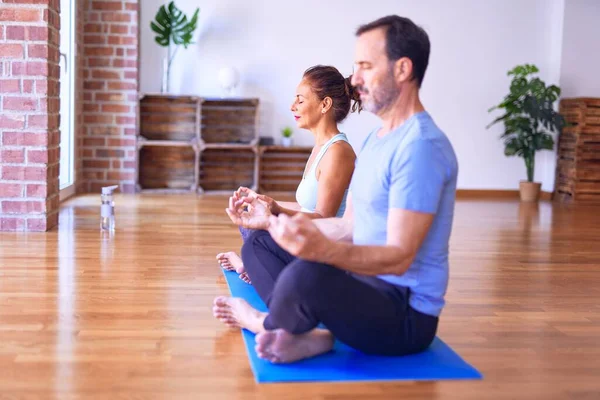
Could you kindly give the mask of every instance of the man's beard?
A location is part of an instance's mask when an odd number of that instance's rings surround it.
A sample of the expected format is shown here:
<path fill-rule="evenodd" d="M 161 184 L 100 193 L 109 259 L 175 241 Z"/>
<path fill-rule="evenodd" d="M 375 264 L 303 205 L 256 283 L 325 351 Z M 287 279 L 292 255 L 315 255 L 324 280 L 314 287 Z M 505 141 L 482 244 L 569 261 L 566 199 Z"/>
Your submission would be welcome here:
<path fill-rule="evenodd" d="M 360 90 L 370 95 L 368 99 L 362 104 L 362 108 L 374 114 L 377 114 L 381 111 L 386 109 L 392 105 L 400 95 L 400 89 L 395 85 L 392 69 L 390 69 L 384 80 L 375 91 L 370 91 L 363 87 L 360 87 Z"/>

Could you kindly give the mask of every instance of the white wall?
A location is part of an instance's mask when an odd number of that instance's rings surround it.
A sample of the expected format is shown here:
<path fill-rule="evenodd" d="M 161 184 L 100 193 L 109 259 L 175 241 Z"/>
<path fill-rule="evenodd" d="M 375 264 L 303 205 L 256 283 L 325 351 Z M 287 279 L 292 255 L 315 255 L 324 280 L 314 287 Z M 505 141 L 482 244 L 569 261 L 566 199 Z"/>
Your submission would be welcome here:
<path fill-rule="evenodd" d="M 555 84 L 560 86 L 561 67 L 564 32 L 564 20 L 565 0 L 552 0 L 548 5 L 546 10 L 548 14 L 547 37 L 545 50 L 550 58 L 550 66 L 545 77 L 547 80 L 546 85 Z M 555 141 L 555 145 L 553 151 L 540 151 L 536 157 L 537 166 L 535 179 L 542 182 L 542 190 L 553 193 L 555 180 L 556 158 L 556 151 L 558 139 L 557 135 L 553 134 Z M 558 111 L 559 105 L 558 100 L 555 104 L 555 110 Z"/>
<path fill-rule="evenodd" d="M 552 64 L 557 68 L 553 72 L 553 76 L 558 73 L 562 98 L 583 97 L 600 97 L 600 0 L 561 0 L 555 3 L 553 11 L 554 29 L 550 52 L 553 58 Z M 544 152 L 540 158 L 544 166 L 543 176 L 544 190 L 550 191 L 554 190 L 554 178 L 556 163 L 556 149 L 551 152 Z"/>
<path fill-rule="evenodd" d="M 563 97 L 600 97 L 600 0 L 566 0 L 564 15 L 564 31 L 562 51 L 562 60 L 560 80 L 560 84 L 563 90 Z"/>
<path fill-rule="evenodd" d="M 261 135 L 277 136 L 284 125 L 295 125 L 289 108 L 303 71 L 313 64 L 332 64 L 346 75 L 351 74 L 355 39 L 354 32 L 359 25 L 388 14 L 406 15 L 427 30 L 432 44 L 430 63 L 422 90 L 423 103 L 453 143 L 460 162 L 459 189 L 517 189 L 519 180 L 526 178 L 523 159 L 504 157 L 502 143 L 498 138 L 502 131 L 501 125 L 486 131 L 486 125 L 494 118 L 486 110 L 499 102 L 508 91 L 509 81 L 505 71 L 520 63 L 535 63 L 541 70 L 541 75 L 548 83 L 558 83 L 560 72 L 560 43 L 564 0 L 496 0 L 414 1 L 380 0 L 376 1 L 308 0 L 293 3 L 279 0 L 248 1 L 232 0 L 179 0 L 175 3 L 190 16 L 196 7 L 201 7 L 199 28 L 195 36 L 197 44 L 186 51 L 181 50 L 174 63 L 172 75 L 172 92 L 219 97 L 220 92 L 216 77 L 221 66 L 234 65 L 241 73 L 241 85 L 237 94 L 241 96 L 258 96 L 261 100 Z M 166 52 L 154 42 L 154 35 L 149 26 L 159 6 L 167 1 L 143 0 L 141 7 L 141 91 L 156 92 L 160 90 L 161 60 Z M 377 126 L 378 120 L 367 112 L 349 117 L 340 128 L 349 135 L 356 149 L 369 132 Z M 544 190 L 551 190 L 553 178 L 552 153 L 538 157 L 536 179 L 542 180 Z M 312 134 L 306 131 L 297 131 L 295 138 L 297 144 L 313 144 Z"/>

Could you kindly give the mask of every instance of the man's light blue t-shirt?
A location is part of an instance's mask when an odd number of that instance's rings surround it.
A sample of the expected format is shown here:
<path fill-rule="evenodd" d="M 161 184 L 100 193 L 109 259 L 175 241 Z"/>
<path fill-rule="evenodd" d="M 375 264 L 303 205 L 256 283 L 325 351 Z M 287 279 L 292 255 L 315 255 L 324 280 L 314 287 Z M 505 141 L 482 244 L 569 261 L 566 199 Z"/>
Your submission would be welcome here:
<path fill-rule="evenodd" d="M 452 146 L 445 134 L 438 128 L 428 113 L 424 111 L 412 116 L 399 127 L 381 138 L 377 137 L 377 130 L 371 133 L 363 145 L 358 157 L 350 188 L 354 217 L 353 242 L 358 245 L 385 245 L 387 238 L 387 225 L 388 211 L 393 208 L 435 214 L 432 225 L 413 263 L 403 275 L 382 275 L 378 277 L 394 284 L 411 288 L 410 305 L 416 310 L 429 315 L 439 316 L 445 303 L 444 298 L 448 286 L 449 270 L 448 258 L 450 233 L 452 228 L 458 169 L 458 163 Z"/>

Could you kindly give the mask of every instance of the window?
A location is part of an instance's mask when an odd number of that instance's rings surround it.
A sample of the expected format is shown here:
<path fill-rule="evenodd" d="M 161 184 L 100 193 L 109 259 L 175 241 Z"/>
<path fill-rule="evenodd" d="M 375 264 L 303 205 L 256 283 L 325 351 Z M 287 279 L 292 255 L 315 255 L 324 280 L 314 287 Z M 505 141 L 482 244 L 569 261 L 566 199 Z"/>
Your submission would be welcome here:
<path fill-rule="evenodd" d="M 74 83 L 75 71 L 74 67 L 75 63 L 75 0 L 61 0 L 61 29 L 60 36 L 61 40 L 60 47 L 60 134 L 61 138 L 60 151 L 60 174 L 59 179 L 60 189 L 64 189 L 74 184 L 74 168 Z"/>

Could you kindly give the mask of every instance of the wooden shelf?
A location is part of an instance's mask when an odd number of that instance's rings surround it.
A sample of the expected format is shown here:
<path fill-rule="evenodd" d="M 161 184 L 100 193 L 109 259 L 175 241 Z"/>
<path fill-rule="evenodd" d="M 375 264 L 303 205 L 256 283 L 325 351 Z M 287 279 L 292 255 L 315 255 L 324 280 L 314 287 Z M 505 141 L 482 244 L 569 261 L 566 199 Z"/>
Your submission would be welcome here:
<path fill-rule="evenodd" d="M 248 99 L 237 98 L 223 99 L 202 98 L 201 103 L 201 140 L 206 144 L 226 143 L 243 144 L 251 144 L 258 142 L 258 110 L 259 100 L 254 98 Z"/>
<path fill-rule="evenodd" d="M 208 148 L 203 150 L 200 156 L 199 171 L 199 192 L 228 190 L 229 191 L 236 190 L 238 187 L 243 186 L 254 188 L 255 184 L 256 169 L 258 160 L 255 151 L 250 148 Z"/>
<path fill-rule="evenodd" d="M 184 190 L 192 191 L 197 189 L 197 177 L 195 171 L 195 166 L 197 163 L 197 152 L 193 147 L 169 146 L 144 146 L 139 151 L 139 177 L 137 185 L 141 190 L 148 189 L 175 190 L 179 191 Z"/>
<path fill-rule="evenodd" d="M 203 143 L 202 146 L 205 149 L 259 149 L 257 148 L 259 147 L 254 144 L 249 144 L 227 143 Z"/>
<path fill-rule="evenodd" d="M 192 96 L 177 96 L 145 95 L 140 100 L 140 130 L 139 135 L 147 140 L 158 141 L 183 141 L 188 142 L 192 140 L 199 140 L 200 136 L 200 98 Z"/>
<path fill-rule="evenodd" d="M 255 99 L 234 98 L 230 99 L 219 99 L 180 95 L 146 94 L 140 96 L 140 128 L 137 136 L 138 166 L 136 188 L 141 192 L 166 192 L 177 193 L 188 191 L 236 190 L 239 185 L 255 186 L 256 177 L 258 132 L 257 121 L 259 100 Z"/>
<path fill-rule="evenodd" d="M 164 146 L 175 147 L 180 146 L 184 147 L 195 146 L 197 145 L 197 140 L 193 139 L 188 141 L 180 140 L 150 140 L 140 137 L 137 142 L 138 148 L 145 146 Z"/>
<path fill-rule="evenodd" d="M 137 136 L 138 166 L 136 187 L 139 192 L 181 193 L 186 192 L 209 193 L 229 193 L 240 186 L 244 186 L 263 191 L 294 192 L 302 177 L 305 165 L 313 147 L 259 146 L 258 121 L 259 99 L 229 98 L 223 99 L 157 94 L 140 95 L 140 130 Z"/>
<path fill-rule="evenodd" d="M 260 192 L 294 192 L 301 181 L 303 176 L 305 167 L 312 151 L 312 147 L 294 147 L 272 146 L 260 146 L 259 149 L 260 161 L 259 159 L 258 187 Z"/>
<path fill-rule="evenodd" d="M 292 153 L 296 154 L 308 152 L 309 156 L 313 148 L 309 146 L 292 146 L 288 147 L 279 145 L 262 145 L 258 147 L 263 151 L 285 153 Z"/>
<path fill-rule="evenodd" d="M 562 201 L 593 201 L 600 202 L 600 99 L 594 98 L 574 98 L 560 100 L 560 112 L 565 118 L 569 126 L 565 127 L 558 139 L 557 152 L 557 160 L 555 182 L 555 199 Z"/>

